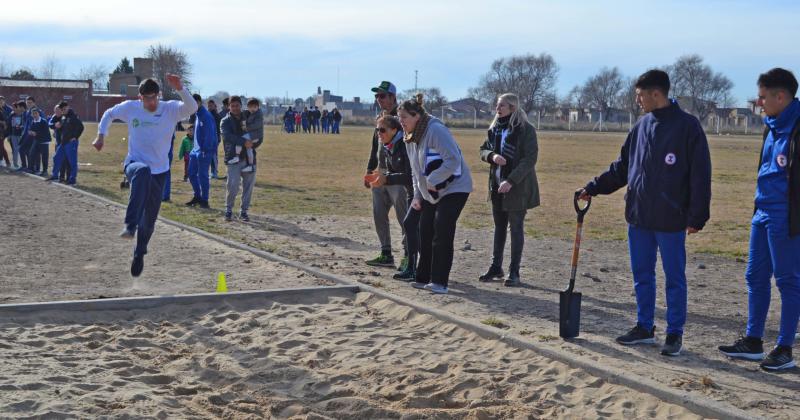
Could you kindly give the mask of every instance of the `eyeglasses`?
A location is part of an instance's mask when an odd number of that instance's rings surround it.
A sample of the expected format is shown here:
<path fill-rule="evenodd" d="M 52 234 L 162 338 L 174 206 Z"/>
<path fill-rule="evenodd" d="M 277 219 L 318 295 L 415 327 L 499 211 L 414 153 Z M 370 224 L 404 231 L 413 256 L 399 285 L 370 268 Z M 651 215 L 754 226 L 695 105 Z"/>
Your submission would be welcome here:
<path fill-rule="evenodd" d="M 375 94 L 375 98 L 380 99 L 385 99 L 387 97 L 387 93 L 382 92 L 380 93 Z"/>
<path fill-rule="evenodd" d="M 387 132 L 388 130 L 384 127 L 379 127 L 375 129 L 380 133 L 382 133 L 382 134 Z"/>

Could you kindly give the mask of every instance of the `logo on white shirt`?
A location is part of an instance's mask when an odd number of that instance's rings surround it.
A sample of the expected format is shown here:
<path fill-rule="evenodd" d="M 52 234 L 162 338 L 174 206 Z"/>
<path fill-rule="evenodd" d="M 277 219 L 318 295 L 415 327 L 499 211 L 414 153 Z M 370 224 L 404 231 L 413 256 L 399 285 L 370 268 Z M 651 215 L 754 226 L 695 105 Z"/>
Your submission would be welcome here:
<path fill-rule="evenodd" d="M 785 155 L 781 154 L 779 154 L 776 158 L 777 164 L 782 168 L 786 166 L 787 164 L 787 159 Z"/>
<path fill-rule="evenodd" d="M 665 163 L 668 165 L 674 165 L 676 162 L 676 157 L 674 153 L 668 153 L 665 158 Z"/>

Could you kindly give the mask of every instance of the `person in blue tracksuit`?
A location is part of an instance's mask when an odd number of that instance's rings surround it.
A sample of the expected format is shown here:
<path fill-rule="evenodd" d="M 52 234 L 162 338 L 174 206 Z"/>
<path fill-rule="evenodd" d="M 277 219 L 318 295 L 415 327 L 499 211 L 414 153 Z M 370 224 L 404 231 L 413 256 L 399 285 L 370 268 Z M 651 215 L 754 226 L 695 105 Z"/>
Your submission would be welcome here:
<path fill-rule="evenodd" d="M 800 101 L 795 97 L 799 83 L 790 71 L 776 67 L 761 75 L 758 80 L 758 97 L 765 115 L 764 141 L 759 159 L 755 198 L 755 208 L 751 224 L 749 257 L 745 275 L 748 291 L 748 318 L 745 335 L 730 346 L 720 346 L 719 350 L 730 357 L 761 361 L 761 367 L 769 372 L 795 367 L 792 351 L 800 313 L 800 168 L 797 161 L 800 156 Z M 781 297 L 781 317 L 776 347 L 764 359 L 763 342 L 765 323 L 770 304 L 771 280 L 773 275 Z"/>
<path fill-rule="evenodd" d="M 56 147 L 53 159 L 55 165 L 56 155 L 60 154 L 62 162 L 58 177 L 59 181 L 66 182 L 70 168 L 68 162 L 63 160 L 62 141 L 61 123 L 60 123 L 62 115 L 61 103 L 60 103 L 54 107 L 54 114 L 49 118 L 48 125 L 53 132 L 53 136 L 56 142 Z"/>
<path fill-rule="evenodd" d="M 637 325 L 627 333 L 617 338 L 618 342 L 625 345 L 655 343 L 654 326 L 656 291 L 655 277 L 656 255 L 659 251 L 666 279 L 667 325 L 665 342 L 661 351 L 661 355 L 676 356 L 680 354 L 687 311 L 686 259 L 685 246 L 686 235 L 699 232 L 709 219 L 711 192 L 711 163 L 707 139 L 698 119 L 680 109 L 677 103 L 668 97 L 670 82 L 667 73 L 660 70 L 650 70 L 641 75 L 636 82 L 636 100 L 646 114 L 633 126 L 622 148 L 620 155 L 608 170 L 577 191 L 583 201 L 600 194 L 610 194 L 627 185 L 625 217 L 629 225 L 628 232 L 629 248 L 637 307 Z"/>
<path fill-rule="evenodd" d="M 31 110 L 32 119 L 29 132 L 34 141 L 29 154 L 30 169 L 37 175 L 46 175 L 47 171 L 49 156 L 49 149 L 52 138 L 48 124 L 48 120 L 42 111 L 38 107 Z"/>
<path fill-rule="evenodd" d="M 323 110 L 321 115 L 321 119 L 322 133 L 328 133 L 329 131 L 329 115 L 327 110 Z"/>
<path fill-rule="evenodd" d="M 217 126 L 215 117 L 211 112 L 202 106 L 202 97 L 198 94 L 192 95 L 198 104 L 198 109 L 196 115 L 194 138 L 194 145 L 189 155 L 189 168 L 188 170 L 189 178 L 194 194 L 192 200 L 186 203 L 187 206 L 198 206 L 205 209 L 209 208 L 209 190 L 210 186 L 208 173 L 212 162 L 212 156 L 216 153 L 218 146 Z"/>
<path fill-rule="evenodd" d="M 310 117 L 309 112 L 307 107 L 305 107 L 301 113 L 301 122 L 303 133 L 308 133 L 310 130 Z"/>
<path fill-rule="evenodd" d="M 75 185 L 78 169 L 78 153 L 79 139 L 84 130 L 84 125 L 67 103 L 62 101 L 59 105 L 61 109 L 62 115 L 60 120 L 61 140 L 61 145 L 54 156 L 53 167 L 50 180 L 58 182 L 60 170 L 65 160 L 69 163 L 70 171 L 67 180 L 67 184 Z"/>
<path fill-rule="evenodd" d="M 285 129 L 287 133 L 293 133 L 295 128 L 294 126 L 295 124 L 295 118 L 294 114 L 295 114 L 292 108 L 293 107 L 288 107 L 288 109 L 285 113 L 284 115 L 284 119 Z"/>

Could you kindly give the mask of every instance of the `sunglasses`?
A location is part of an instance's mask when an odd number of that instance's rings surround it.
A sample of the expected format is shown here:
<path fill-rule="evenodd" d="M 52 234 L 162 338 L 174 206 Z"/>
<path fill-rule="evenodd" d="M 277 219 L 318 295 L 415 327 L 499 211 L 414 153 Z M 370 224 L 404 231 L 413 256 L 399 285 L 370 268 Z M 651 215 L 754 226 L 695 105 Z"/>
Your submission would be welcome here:
<path fill-rule="evenodd" d="M 384 92 L 375 94 L 375 98 L 380 99 L 385 99 L 387 97 L 387 93 L 382 93 Z"/>
<path fill-rule="evenodd" d="M 387 128 L 383 127 L 379 127 L 375 129 L 378 131 L 378 132 L 383 134 L 387 132 L 388 130 Z"/>

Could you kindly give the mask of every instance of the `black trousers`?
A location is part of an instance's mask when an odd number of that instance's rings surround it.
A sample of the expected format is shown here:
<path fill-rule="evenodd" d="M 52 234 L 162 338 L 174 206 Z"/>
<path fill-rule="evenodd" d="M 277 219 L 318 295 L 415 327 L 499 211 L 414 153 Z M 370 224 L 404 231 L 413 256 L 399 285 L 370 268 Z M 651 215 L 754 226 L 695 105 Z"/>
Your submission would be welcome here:
<path fill-rule="evenodd" d="M 502 211 L 502 196 L 498 193 L 492 192 L 491 200 L 492 204 L 492 213 L 495 227 L 494 234 L 493 254 L 492 265 L 502 269 L 507 232 L 510 225 L 511 237 L 511 247 L 509 272 L 519 274 L 521 260 L 524 244 L 524 220 L 527 212 L 526 210 L 516 211 Z"/>
<path fill-rule="evenodd" d="M 443 196 L 436 205 L 423 200 L 419 226 L 420 234 L 420 252 L 416 282 L 431 282 L 447 287 L 454 254 L 454 238 L 458 219 L 469 197 L 469 193 L 453 193 Z"/>
<path fill-rule="evenodd" d="M 419 225 L 421 215 L 421 211 L 414 209 L 411 205 L 411 199 L 409 202 L 407 213 L 403 221 L 403 225 L 405 237 L 406 256 L 411 257 L 416 256 L 419 251 L 420 244 Z"/>

